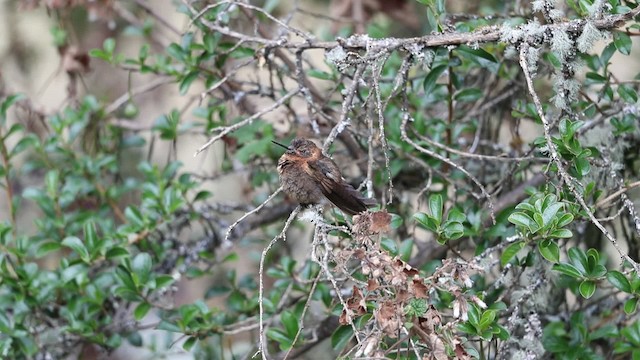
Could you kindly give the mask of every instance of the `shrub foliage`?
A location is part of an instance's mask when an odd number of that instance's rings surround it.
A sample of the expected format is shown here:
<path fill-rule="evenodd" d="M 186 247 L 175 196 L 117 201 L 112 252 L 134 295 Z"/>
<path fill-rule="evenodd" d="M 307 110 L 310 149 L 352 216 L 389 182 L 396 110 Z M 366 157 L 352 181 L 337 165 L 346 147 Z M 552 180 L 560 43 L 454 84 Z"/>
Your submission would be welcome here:
<path fill-rule="evenodd" d="M 633 39 L 640 34 L 637 1 L 599 0 L 458 3 L 441 0 L 296 2 L 186 1 L 174 2 L 182 24 L 175 26 L 150 2 L 31 2 L 18 10 L 24 18 L 46 11 L 55 24 L 50 45 L 58 49 L 68 86 L 65 106 L 49 113 L 39 109 L 40 97 L 23 95 L 17 85 L 6 81 L 0 88 L 0 182 L 6 203 L 6 218 L 0 223 L 0 353 L 3 358 L 61 358 L 90 351 L 109 353 L 126 344 L 162 355 L 191 350 L 198 358 L 217 359 L 258 356 L 269 360 L 323 355 L 327 358 L 495 359 L 640 359 L 640 329 L 637 306 L 640 295 L 640 218 L 636 211 L 640 144 L 637 61 Z M 298 135 L 314 139 L 336 160 L 349 182 L 378 201 L 378 207 L 353 219 L 330 207 L 300 208 L 279 190 L 276 163 L 283 150 L 270 141 L 288 142 Z M 95 65 L 96 76 L 130 78 L 126 93 L 116 96 L 99 94 L 98 82 L 82 81 Z M 102 44 L 85 52 L 79 48 L 80 27 L 114 25 Z M 219 200 L 227 191 L 219 179 L 235 178 L 244 191 L 233 202 Z M 193 154 L 184 152 L 196 140 L 198 164 L 219 160 L 212 170 L 189 170 Z M 187 105 L 168 105 L 158 100 L 169 88 Z M 200 294 L 180 294 L 196 278 L 208 284 Z M 163 108 L 163 116 L 149 120 L 144 104 Z M 168 342 L 147 335 L 149 328 L 168 333 Z M 292 248 L 303 249 L 303 256 L 292 256 Z M 96 23 L 84 24 L 86 16 L 97 17 Z"/>

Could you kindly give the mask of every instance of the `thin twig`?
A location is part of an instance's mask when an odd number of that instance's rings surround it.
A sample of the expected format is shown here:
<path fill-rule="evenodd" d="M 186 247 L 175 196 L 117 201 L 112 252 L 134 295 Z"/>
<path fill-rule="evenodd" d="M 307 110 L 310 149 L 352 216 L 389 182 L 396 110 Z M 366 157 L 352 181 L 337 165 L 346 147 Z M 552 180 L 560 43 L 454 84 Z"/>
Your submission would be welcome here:
<path fill-rule="evenodd" d="M 282 186 L 275 190 L 267 199 L 265 199 L 262 203 L 252 210 L 246 213 L 235 221 L 227 230 L 223 242 L 223 246 L 230 246 L 229 240 L 229 236 L 230 237 L 233 230 L 245 219 L 249 216 L 259 211 L 269 202 L 275 198 L 282 190 Z"/>
<path fill-rule="evenodd" d="M 229 133 L 233 132 L 242 127 L 250 124 L 259 117 L 276 109 L 286 102 L 289 99 L 297 94 L 300 90 L 300 87 L 290 91 L 275 102 L 269 106 L 247 118 L 233 125 L 221 128 L 214 129 L 220 132 L 215 136 L 211 138 L 195 152 L 194 157 L 200 153 L 205 150 L 214 143 L 222 138 Z"/>
<path fill-rule="evenodd" d="M 167 77 L 160 77 L 148 83 L 145 83 L 135 88 L 128 91 L 115 100 L 104 109 L 105 113 L 109 114 L 117 110 L 121 106 L 130 101 L 136 96 L 147 92 L 155 89 L 163 85 L 173 83 L 175 82 L 175 78 Z"/>
<path fill-rule="evenodd" d="M 360 80 L 366 67 L 367 66 L 361 65 L 356 68 L 352 82 L 347 89 L 347 94 L 342 103 L 342 107 L 340 119 L 336 125 L 332 129 L 325 141 L 323 146 L 323 150 L 326 151 L 331 145 L 335 139 L 351 122 L 349 116 L 352 106 L 353 100 L 357 91 Z"/>
<path fill-rule="evenodd" d="M 299 318 L 298 323 L 298 329 L 294 338 L 291 343 L 291 346 L 284 356 L 283 360 L 287 359 L 291 353 L 298 339 L 304 328 L 304 318 L 309 307 L 315 291 L 317 285 L 320 279 L 322 273 L 318 271 L 318 273 L 314 280 L 310 289 L 309 294 Z"/>
<path fill-rule="evenodd" d="M 487 201 L 490 212 L 490 216 L 494 225 L 496 222 L 493 202 L 490 195 L 480 181 L 473 175 L 467 171 L 467 170 L 450 159 L 421 146 L 408 137 L 406 129 L 410 116 L 407 112 L 402 118 L 401 129 L 401 138 L 415 149 L 424 154 L 437 159 L 453 167 L 464 174 L 466 176 L 480 189 L 482 195 Z"/>
<path fill-rule="evenodd" d="M 373 63 L 373 75 L 372 79 L 373 81 L 376 104 L 376 111 L 378 118 L 379 131 L 378 136 L 382 145 L 382 151 L 384 155 L 386 169 L 389 187 L 388 190 L 388 199 L 386 204 L 392 204 L 393 183 L 390 165 L 389 148 L 384 129 L 385 122 L 380 91 L 379 80 L 385 62 L 388 57 L 384 58 L 386 59 Z M 406 58 L 402 65 L 404 66 L 405 62 L 410 62 Z"/>
<path fill-rule="evenodd" d="M 259 342 L 258 351 L 261 355 L 263 360 L 267 360 L 268 358 L 266 339 L 264 325 L 264 308 L 263 304 L 264 294 L 264 264 L 267 254 L 273 245 L 280 239 L 286 240 L 286 233 L 291 224 L 301 210 L 300 206 L 296 207 L 287 220 L 280 234 L 273 238 L 263 250 L 261 256 L 259 267 L 259 296 L 258 300 L 259 304 Z M 282 189 L 278 189 L 279 192 Z"/>
<path fill-rule="evenodd" d="M 617 197 L 636 187 L 640 186 L 640 181 L 639 181 L 632 183 L 618 190 L 605 198 L 602 199 L 598 201 L 595 205 L 596 208 L 600 208 L 604 206 L 606 204 L 610 202 Z"/>

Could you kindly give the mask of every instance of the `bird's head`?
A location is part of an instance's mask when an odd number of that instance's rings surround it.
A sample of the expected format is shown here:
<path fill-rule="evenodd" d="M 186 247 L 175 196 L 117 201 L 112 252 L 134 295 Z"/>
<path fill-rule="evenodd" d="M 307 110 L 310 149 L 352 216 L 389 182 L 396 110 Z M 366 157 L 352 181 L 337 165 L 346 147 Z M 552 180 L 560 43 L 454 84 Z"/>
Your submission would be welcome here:
<path fill-rule="evenodd" d="M 285 154 L 296 157 L 305 159 L 318 157 L 321 153 L 321 149 L 314 143 L 308 139 L 300 138 L 295 138 L 288 147 L 280 143 L 273 141 L 272 142 L 278 145 L 287 149 Z"/>

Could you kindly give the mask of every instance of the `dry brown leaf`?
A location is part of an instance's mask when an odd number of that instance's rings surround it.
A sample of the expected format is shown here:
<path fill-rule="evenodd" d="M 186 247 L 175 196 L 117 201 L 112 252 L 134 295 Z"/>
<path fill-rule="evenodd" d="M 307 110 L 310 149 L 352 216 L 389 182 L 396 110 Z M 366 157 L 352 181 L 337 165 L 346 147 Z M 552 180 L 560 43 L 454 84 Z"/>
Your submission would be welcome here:
<path fill-rule="evenodd" d="M 384 332 L 388 336 L 392 338 L 396 338 L 398 334 L 401 324 L 401 319 L 402 309 L 396 302 L 388 300 L 383 303 L 378 310 L 374 312 L 374 316 L 378 323 L 380 327 Z"/>
<path fill-rule="evenodd" d="M 367 291 L 374 291 L 379 288 L 379 283 L 374 279 L 369 279 L 367 283 Z"/>
<path fill-rule="evenodd" d="M 366 303 L 362 293 L 356 286 L 353 286 L 353 293 L 351 297 L 346 300 L 348 309 L 353 311 L 354 315 L 358 316 L 362 315 L 366 313 Z"/>
<path fill-rule="evenodd" d="M 462 344 L 456 344 L 455 346 L 455 350 L 454 350 L 456 355 L 456 359 L 463 360 L 469 360 L 472 358 L 471 357 L 468 353 L 461 345 Z"/>
<path fill-rule="evenodd" d="M 371 221 L 370 232 L 375 234 L 389 231 L 391 219 L 391 215 L 390 215 L 384 210 L 378 211 L 371 213 Z"/>
<path fill-rule="evenodd" d="M 419 318 L 419 324 L 420 328 L 424 330 L 428 334 L 435 332 L 436 328 L 439 327 L 442 322 L 441 316 L 434 306 L 430 304 L 429 308 L 424 317 Z"/>
<path fill-rule="evenodd" d="M 413 279 L 413 285 L 412 283 L 413 293 L 416 298 L 427 298 L 428 296 L 428 287 L 423 283 L 422 279 Z"/>

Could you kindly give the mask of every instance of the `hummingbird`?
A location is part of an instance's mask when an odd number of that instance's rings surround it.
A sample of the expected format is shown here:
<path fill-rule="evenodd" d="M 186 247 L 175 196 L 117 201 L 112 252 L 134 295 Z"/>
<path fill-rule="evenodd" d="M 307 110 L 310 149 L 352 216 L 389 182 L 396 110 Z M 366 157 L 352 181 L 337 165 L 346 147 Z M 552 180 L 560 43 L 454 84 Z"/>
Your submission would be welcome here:
<path fill-rule="evenodd" d="M 336 163 L 330 158 L 324 155 L 321 149 L 308 139 L 295 138 L 288 147 L 274 140 L 273 143 L 288 150 L 278 160 L 277 168 L 281 184 L 285 193 L 302 205 L 319 204 L 323 202 L 325 198 L 347 214 L 354 215 L 364 212 L 367 208 L 376 204 L 375 199 L 365 198 L 344 179 Z"/>

